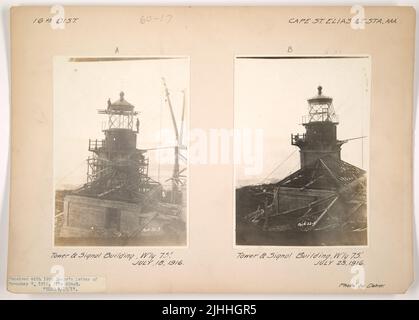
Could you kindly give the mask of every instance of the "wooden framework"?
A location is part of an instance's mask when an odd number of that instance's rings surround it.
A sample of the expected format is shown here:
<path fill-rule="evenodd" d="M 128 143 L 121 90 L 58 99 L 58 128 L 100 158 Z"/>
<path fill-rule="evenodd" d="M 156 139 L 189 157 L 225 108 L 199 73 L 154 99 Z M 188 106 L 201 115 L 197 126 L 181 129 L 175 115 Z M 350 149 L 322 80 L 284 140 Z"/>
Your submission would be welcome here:
<path fill-rule="evenodd" d="M 98 113 L 107 115 L 107 125 L 103 130 L 105 133 L 105 139 L 89 139 L 88 150 L 93 154 L 87 158 L 87 182 L 77 193 L 98 198 L 105 198 L 111 200 L 134 202 L 138 202 L 142 201 L 146 198 L 146 194 L 155 189 L 161 190 L 161 185 L 157 182 L 151 179 L 148 175 L 149 162 L 145 155 L 147 151 L 136 149 L 136 142 L 138 131 L 134 129 L 134 119 L 137 114 L 134 110 L 134 106 L 127 102 L 124 98 L 124 94 L 121 92 L 119 100 L 113 103 L 108 102 L 108 107 L 104 110 L 99 110 Z"/>

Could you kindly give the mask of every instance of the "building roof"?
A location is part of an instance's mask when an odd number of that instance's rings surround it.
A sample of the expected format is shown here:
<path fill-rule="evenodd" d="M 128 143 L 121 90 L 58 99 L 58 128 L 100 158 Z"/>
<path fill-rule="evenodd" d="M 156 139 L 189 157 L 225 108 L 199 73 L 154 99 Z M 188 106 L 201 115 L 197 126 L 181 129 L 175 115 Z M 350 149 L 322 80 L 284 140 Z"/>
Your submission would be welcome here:
<path fill-rule="evenodd" d="M 279 182 L 278 185 L 282 187 L 298 188 L 321 189 L 327 190 L 338 189 L 352 183 L 365 175 L 366 171 L 361 169 L 342 160 L 330 156 L 326 156 L 316 160 L 312 165 L 304 167 L 288 176 Z"/>
<path fill-rule="evenodd" d="M 108 99 L 108 108 L 115 110 L 122 111 L 132 111 L 134 108 L 134 106 L 127 101 L 124 97 L 124 92 L 121 92 L 120 95 L 120 99 L 119 99 L 112 103 Z"/>
<path fill-rule="evenodd" d="M 322 86 L 317 87 L 318 93 L 317 95 L 313 97 L 308 99 L 308 102 L 311 103 L 331 103 L 333 99 L 332 97 L 326 96 L 322 94 Z"/>

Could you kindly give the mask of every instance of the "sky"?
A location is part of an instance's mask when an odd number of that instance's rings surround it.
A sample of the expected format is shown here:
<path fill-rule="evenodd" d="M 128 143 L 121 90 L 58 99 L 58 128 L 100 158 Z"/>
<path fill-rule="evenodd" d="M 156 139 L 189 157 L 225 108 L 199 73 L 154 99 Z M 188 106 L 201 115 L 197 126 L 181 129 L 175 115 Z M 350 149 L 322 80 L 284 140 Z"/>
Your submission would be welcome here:
<path fill-rule="evenodd" d="M 281 179 L 300 168 L 299 154 L 298 147 L 290 145 L 290 134 L 305 133 L 305 128 L 301 124 L 303 115 L 308 114 L 308 108 L 307 99 L 315 96 L 319 85 L 323 86 L 323 94 L 332 97 L 335 111 L 339 118 L 339 124 L 337 128 L 338 139 L 347 139 L 364 136 L 367 138 L 350 141 L 342 146 L 341 159 L 366 170 L 368 166 L 368 145 L 370 94 L 370 57 L 362 58 L 316 59 L 311 58 L 299 59 L 235 59 L 235 69 L 234 122 L 235 128 L 263 129 L 263 145 L 262 170 L 256 174 L 245 173 L 244 165 L 237 165 L 235 174 L 237 185 L 259 183 L 271 179 Z M 278 169 L 271 173 L 282 162 Z"/>
<path fill-rule="evenodd" d="M 113 102 L 119 99 L 119 95 L 122 90 L 125 94 L 125 99 L 135 106 L 135 110 L 139 112 L 140 128 L 140 133 L 137 137 L 137 148 L 152 148 L 163 146 L 174 145 L 174 131 L 169 109 L 165 100 L 162 77 L 166 80 L 178 126 L 180 126 L 183 103 L 183 94 L 181 90 L 185 90 L 186 104 L 184 131 L 186 137 L 188 128 L 189 64 L 189 58 L 118 61 L 106 62 L 70 62 L 68 57 L 56 56 L 54 60 L 54 173 L 56 189 L 72 186 L 80 186 L 86 182 L 87 158 L 90 154 L 88 150 L 88 139 L 103 139 L 102 122 L 106 120 L 106 115 L 98 115 L 97 110 L 106 108 L 108 97 Z M 173 149 L 166 149 L 159 151 L 149 151 L 150 164 L 149 173 L 152 178 L 163 182 L 171 176 L 172 164 L 157 165 L 159 157 L 171 157 Z"/>
<path fill-rule="evenodd" d="M 309 112 L 306 99 L 316 95 L 318 86 L 322 85 L 324 94 L 333 98 L 334 108 L 339 118 L 338 139 L 348 139 L 363 136 L 368 138 L 348 142 L 342 146 L 342 159 L 363 169 L 368 169 L 368 145 L 370 90 L 370 58 L 307 59 L 235 59 L 234 73 L 234 127 L 254 130 L 261 129 L 263 134 L 263 151 L 258 156 L 262 164 L 259 171 L 246 172 L 243 165 L 237 166 L 235 175 L 238 184 L 259 183 L 272 179 L 280 180 L 300 167 L 298 148 L 290 144 L 290 134 L 305 132 L 300 119 Z M 66 188 L 70 186 L 80 186 L 86 182 L 86 175 L 89 139 L 103 139 L 102 122 L 106 120 L 106 116 L 97 114 L 98 109 L 106 108 L 108 97 L 112 102 L 119 99 L 119 92 L 124 91 L 126 100 L 135 106 L 135 110 L 139 111 L 140 131 L 137 140 L 137 149 L 174 145 L 174 132 L 169 110 L 166 102 L 161 77 L 165 78 L 171 94 L 171 99 L 178 125 L 180 121 L 183 103 L 182 90 L 186 90 L 186 110 L 184 128 L 185 138 L 187 137 L 190 76 L 189 59 L 156 59 L 104 62 L 71 62 L 68 57 L 54 57 L 54 175 L 56 188 Z M 166 160 L 173 161 L 172 148 L 159 151 L 149 151 L 150 167 L 149 173 L 152 178 L 164 183 L 171 175 L 173 166 Z"/>

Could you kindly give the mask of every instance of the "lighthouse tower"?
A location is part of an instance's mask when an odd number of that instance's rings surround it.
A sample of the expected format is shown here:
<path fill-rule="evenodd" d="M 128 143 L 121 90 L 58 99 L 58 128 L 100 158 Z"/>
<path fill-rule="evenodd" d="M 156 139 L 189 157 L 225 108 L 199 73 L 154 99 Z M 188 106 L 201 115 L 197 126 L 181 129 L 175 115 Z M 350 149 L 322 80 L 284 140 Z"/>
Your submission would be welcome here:
<path fill-rule="evenodd" d="M 308 102 L 308 114 L 303 117 L 302 124 L 307 131 L 303 134 L 291 134 L 291 144 L 300 147 L 300 157 L 301 169 L 313 165 L 316 160 L 326 156 L 331 156 L 337 160 L 341 160 L 341 146 L 345 141 L 337 140 L 337 132 L 338 118 L 334 111 L 333 102 L 333 98 L 323 95 L 321 85 L 316 89 L 318 90 L 317 95 L 307 100 Z"/>
<path fill-rule="evenodd" d="M 99 110 L 98 113 L 108 116 L 106 120 L 102 125 L 102 130 L 104 134 L 104 139 L 89 140 L 89 150 L 93 154 L 88 158 L 87 183 L 82 191 L 88 195 L 101 198 L 132 202 L 137 202 L 143 193 L 148 191 L 148 161 L 145 157 L 145 151 L 136 148 L 137 142 L 137 136 L 139 132 L 139 121 L 134 106 L 125 100 L 124 94 L 122 91 L 118 100 L 112 103 L 108 100 L 106 109 Z"/>

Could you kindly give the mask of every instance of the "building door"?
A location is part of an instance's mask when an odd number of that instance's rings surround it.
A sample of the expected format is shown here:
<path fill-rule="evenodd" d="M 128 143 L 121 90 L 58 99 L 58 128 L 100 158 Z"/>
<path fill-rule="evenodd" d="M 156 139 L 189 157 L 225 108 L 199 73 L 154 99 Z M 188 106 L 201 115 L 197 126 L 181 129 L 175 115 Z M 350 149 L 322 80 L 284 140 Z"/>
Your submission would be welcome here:
<path fill-rule="evenodd" d="M 110 229 L 115 229 L 119 231 L 120 231 L 120 221 L 121 215 L 120 210 L 119 210 L 115 208 L 109 208 L 109 206 L 106 210 L 105 224 L 105 228 Z"/>

